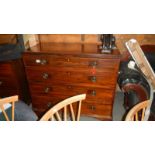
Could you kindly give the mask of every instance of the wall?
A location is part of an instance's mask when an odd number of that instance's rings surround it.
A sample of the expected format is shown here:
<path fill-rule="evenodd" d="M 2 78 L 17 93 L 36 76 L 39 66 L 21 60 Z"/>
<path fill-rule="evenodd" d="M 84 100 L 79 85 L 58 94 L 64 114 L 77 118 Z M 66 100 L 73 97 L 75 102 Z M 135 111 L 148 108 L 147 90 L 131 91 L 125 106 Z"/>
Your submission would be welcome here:
<path fill-rule="evenodd" d="M 17 39 L 16 41 L 16 35 L 14 34 L 0 34 L 0 44 L 13 43 L 13 44 L 16 43 Z"/>
<path fill-rule="evenodd" d="M 125 42 L 128 41 L 128 40 L 133 38 L 137 40 L 140 44 L 140 45 L 149 44 L 154 44 L 155 46 L 155 34 L 114 34 L 114 35 L 116 38 L 116 43 L 117 47 L 120 51 L 122 53 L 127 50 L 125 46 Z M 30 34 L 26 34 L 24 35 L 25 45 L 28 41 L 29 39 L 30 43 L 30 44 L 35 45 L 33 44 L 38 43 L 38 38 L 34 35 Z M 97 35 L 92 35 L 88 34 L 90 35 L 85 35 L 85 42 L 91 42 L 89 43 L 93 42 L 92 43 L 96 41 L 98 41 L 98 37 L 95 36 Z M 50 41 L 52 36 L 52 40 L 54 36 L 58 36 L 56 35 L 43 35 L 41 38 L 41 40 L 47 41 L 47 37 L 49 41 Z M 57 37 L 56 37 L 55 41 L 59 41 Z M 36 42 L 34 41 L 36 38 Z M 63 36 L 62 39 L 63 41 Z M 46 40 L 45 38 L 46 36 Z"/>
<path fill-rule="evenodd" d="M 155 34 L 114 34 L 114 35 L 116 38 L 116 43 L 117 47 L 120 51 L 122 54 L 124 51 L 128 51 L 127 50 L 125 46 L 125 42 L 131 39 L 136 39 L 139 43 L 140 45 L 144 45 L 148 44 L 155 45 Z"/>

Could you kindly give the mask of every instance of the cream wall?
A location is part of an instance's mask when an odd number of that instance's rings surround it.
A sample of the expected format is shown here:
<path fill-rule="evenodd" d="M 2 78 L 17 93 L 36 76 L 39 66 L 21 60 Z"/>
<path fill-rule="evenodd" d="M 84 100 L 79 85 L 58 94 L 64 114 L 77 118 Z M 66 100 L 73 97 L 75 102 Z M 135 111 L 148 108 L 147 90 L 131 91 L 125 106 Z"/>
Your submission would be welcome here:
<path fill-rule="evenodd" d="M 130 39 L 134 38 L 135 39 L 139 42 L 140 45 L 149 44 L 153 45 L 154 44 L 155 46 L 155 34 L 114 34 L 114 35 L 116 38 L 116 43 L 117 47 L 120 51 L 122 53 L 127 50 L 125 46 L 125 42 L 129 40 Z M 25 34 L 23 35 L 24 37 L 24 42 L 26 47 L 30 47 L 29 46 L 31 47 L 39 43 L 39 39 L 37 35 L 31 34 Z"/>

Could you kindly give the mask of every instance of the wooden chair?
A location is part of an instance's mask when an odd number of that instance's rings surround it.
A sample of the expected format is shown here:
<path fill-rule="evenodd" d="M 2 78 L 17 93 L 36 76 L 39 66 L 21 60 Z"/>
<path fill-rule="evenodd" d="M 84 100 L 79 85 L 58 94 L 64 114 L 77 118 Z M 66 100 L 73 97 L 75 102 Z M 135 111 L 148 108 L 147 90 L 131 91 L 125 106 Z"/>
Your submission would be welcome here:
<path fill-rule="evenodd" d="M 146 108 L 147 108 L 149 104 L 149 100 L 145 100 L 147 101 L 140 102 L 140 103 L 136 105 L 132 108 L 131 109 L 128 113 L 125 119 L 125 121 L 144 121 L 145 114 Z"/>
<path fill-rule="evenodd" d="M 67 121 L 68 119 L 69 113 L 67 112 L 70 112 L 70 120 L 75 121 L 79 121 L 80 117 L 81 109 L 82 99 L 83 101 L 86 97 L 86 94 L 82 94 L 80 95 L 74 96 L 66 99 L 62 101 L 57 104 L 44 114 L 44 116 L 39 120 L 42 121 L 46 121 L 50 120 L 55 121 L 53 120 L 63 121 Z M 73 106 L 72 104 L 75 102 L 79 102 L 78 105 L 77 111 L 75 115 L 74 111 Z"/>
<path fill-rule="evenodd" d="M 18 101 L 18 96 L 10 96 L 12 97 L 1 98 L 0 101 L 0 109 L 1 109 L 4 116 L 7 121 L 10 121 L 9 117 L 5 110 L 5 105 L 10 104 L 11 104 L 11 120 L 14 121 L 14 114 L 15 106 L 15 102 Z"/>

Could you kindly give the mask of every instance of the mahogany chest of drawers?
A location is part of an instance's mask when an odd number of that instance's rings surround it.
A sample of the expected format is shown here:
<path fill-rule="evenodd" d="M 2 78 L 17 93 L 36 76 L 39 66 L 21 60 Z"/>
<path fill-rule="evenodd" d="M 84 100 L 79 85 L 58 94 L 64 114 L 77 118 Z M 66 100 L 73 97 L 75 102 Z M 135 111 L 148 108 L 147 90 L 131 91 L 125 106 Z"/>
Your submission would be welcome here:
<path fill-rule="evenodd" d="M 37 116 L 42 116 L 48 109 L 60 101 L 66 98 L 83 93 L 87 94 L 86 100 L 82 103 L 82 109 L 81 113 L 84 115 L 90 116 L 98 118 L 102 120 L 112 120 L 112 111 L 116 85 L 118 71 L 120 59 L 119 51 L 114 51 L 110 54 L 101 54 L 95 50 L 97 46 L 90 48 L 84 48 L 80 51 L 67 52 L 61 45 L 56 45 L 61 47 L 53 49 L 47 49 L 34 48 L 35 50 L 31 49 L 31 51 L 26 51 L 23 56 L 24 63 L 28 82 L 32 100 L 32 104 L 33 110 L 39 115 Z M 90 49 L 92 49 L 91 53 Z"/>

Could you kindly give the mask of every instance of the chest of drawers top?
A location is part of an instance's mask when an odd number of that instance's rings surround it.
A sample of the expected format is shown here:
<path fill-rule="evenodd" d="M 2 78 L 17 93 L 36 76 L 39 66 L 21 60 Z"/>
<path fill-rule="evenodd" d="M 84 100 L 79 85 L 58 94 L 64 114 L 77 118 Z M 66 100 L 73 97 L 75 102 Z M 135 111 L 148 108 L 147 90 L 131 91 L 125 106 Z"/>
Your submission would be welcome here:
<path fill-rule="evenodd" d="M 114 50 L 109 54 L 101 54 L 101 52 L 100 45 L 94 44 L 89 44 L 71 43 L 42 43 L 32 47 L 26 51 L 25 50 L 25 54 L 27 53 L 31 54 L 29 53 L 37 54 L 41 53 L 48 54 L 55 54 L 59 55 L 64 54 L 77 56 L 88 57 L 93 57 L 100 58 L 98 57 L 111 58 L 119 58 L 120 56 L 120 54 L 118 50 Z"/>

